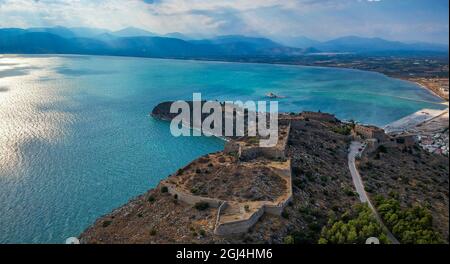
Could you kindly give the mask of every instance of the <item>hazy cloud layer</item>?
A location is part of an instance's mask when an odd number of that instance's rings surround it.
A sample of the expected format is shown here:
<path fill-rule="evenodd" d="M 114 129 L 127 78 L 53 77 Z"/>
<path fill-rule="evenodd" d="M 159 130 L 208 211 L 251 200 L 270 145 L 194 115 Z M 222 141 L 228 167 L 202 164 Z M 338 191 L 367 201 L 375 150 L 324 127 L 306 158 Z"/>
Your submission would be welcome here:
<path fill-rule="evenodd" d="M 437 42 L 448 42 L 448 0 L 442 0 L 286 0 L 125 0 L 0 0 L 0 27 L 33 27 L 61 25 L 71 27 L 83 26 L 105 28 L 115 30 L 130 26 L 142 28 L 157 33 L 180 32 L 197 36 L 205 36 L 225 34 L 244 34 L 261 35 L 280 38 L 304 35 L 322 40 L 347 35 L 376 36 L 392 39 L 407 41 L 415 40 Z"/>

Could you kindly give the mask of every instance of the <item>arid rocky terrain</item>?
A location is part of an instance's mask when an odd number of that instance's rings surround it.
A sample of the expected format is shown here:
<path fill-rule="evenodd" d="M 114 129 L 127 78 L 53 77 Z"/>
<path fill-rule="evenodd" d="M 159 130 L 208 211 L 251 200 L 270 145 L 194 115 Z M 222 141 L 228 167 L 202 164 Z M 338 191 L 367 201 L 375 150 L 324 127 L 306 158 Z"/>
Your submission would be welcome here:
<path fill-rule="evenodd" d="M 400 148 L 386 148 L 378 149 L 360 162 L 360 171 L 366 186 L 366 190 L 372 198 L 378 195 L 382 195 L 386 197 L 392 197 L 399 201 L 401 206 L 405 208 L 410 208 L 415 205 L 419 205 L 426 208 L 431 212 L 435 229 L 439 231 L 444 239 L 448 240 L 449 224 L 449 170 L 448 157 L 430 153 L 417 146 Z"/>
<path fill-rule="evenodd" d="M 292 198 L 280 215 L 263 214 L 256 223 L 247 232 L 230 235 L 217 235 L 214 230 L 218 220 L 218 209 L 201 203 L 191 205 L 181 201 L 177 195 L 172 195 L 166 185 L 173 186 L 190 194 L 238 202 L 273 201 L 286 190 L 286 182 L 269 169 L 267 159 L 241 160 L 234 153 L 218 152 L 203 156 L 177 171 L 155 188 L 132 200 L 127 204 L 100 218 L 80 235 L 82 243 L 283 243 L 318 243 L 323 228 L 332 219 L 343 216 L 348 218 L 347 211 L 360 203 L 354 188 L 348 165 L 347 153 L 352 137 L 350 131 L 353 125 L 336 120 L 305 118 L 300 113 L 280 116 L 281 120 L 290 120 L 289 135 L 285 148 L 286 160 L 290 161 L 292 186 Z M 416 145 L 407 148 L 393 147 L 386 150 L 372 152 L 358 163 L 369 195 L 379 194 L 396 197 L 404 207 L 416 203 L 431 209 L 435 228 L 448 240 L 448 158 L 426 152 Z M 282 164 L 285 160 L 278 160 L 274 162 Z"/>

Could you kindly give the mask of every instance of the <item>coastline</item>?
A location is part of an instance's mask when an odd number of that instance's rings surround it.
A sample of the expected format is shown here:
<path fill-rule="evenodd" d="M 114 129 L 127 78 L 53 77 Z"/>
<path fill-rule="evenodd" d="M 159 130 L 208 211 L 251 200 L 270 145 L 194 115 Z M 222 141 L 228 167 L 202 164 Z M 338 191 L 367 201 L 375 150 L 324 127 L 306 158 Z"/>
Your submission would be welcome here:
<path fill-rule="evenodd" d="M 288 225 L 289 217 L 283 217 L 284 209 L 287 216 L 300 212 L 296 217 L 301 218 L 303 205 L 299 202 L 298 193 L 290 192 L 288 196 L 282 195 L 284 202 L 276 201 L 274 205 L 270 202 L 269 206 L 263 205 L 266 201 L 236 200 L 233 196 L 236 192 L 228 192 L 228 188 L 246 189 L 244 184 L 250 184 L 254 188 L 253 181 L 245 181 L 245 177 L 236 177 L 235 171 L 245 167 L 253 173 L 246 174 L 256 176 L 255 168 L 273 168 L 281 169 L 280 165 L 285 163 L 290 166 L 295 159 L 298 149 L 292 149 L 291 156 L 286 156 L 287 162 L 283 160 L 272 160 L 273 157 L 257 156 L 245 161 L 247 165 L 243 167 L 236 162 L 235 150 L 231 148 L 232 144 L 220 152 L 207 154 L 196 159 L 187 165 L 179 169 L 167 178 L 160 181 L 156 186 L 109 213 L 99 218 L 78 236 L 82 244 L 95 243 L 166 243 L 173 241 L 184 243 L 220 243 L 241 242 L 238 235 L 245 233 L 248 240 L 255 241 L 260 241 L 274 222 L 279 228 L 276 232 L 271 230 L 271 243 L 283 243 L 283 238 L 287 235 L 282 227 Z M 320 119 L 307 119 L 309 126 L 294 126 L 298 133 L 302 129 L 318 129 L 316 135 L 322 138 L 325 130 L 328 136 L 334 135 L 340 147 L 335 146 L 346 154 L 348 138 L 330 128 L 346 124 L 340 122 L 336 123 Z M 334 192 L 341 192 L 340 198 L 352 204 L 348 199 L 354 196 L 344 195 L 346 189 L 340 185 L 332 185 L 333 181 L 327 181 L 333 186 L 339 189 Z M 291 174 L 288 178 L 287 191 L 294 186 L 295 174 Z M 333 155 L 333 158 L 345 163 L 347 155 Z M 225 184 L 225 191 L 216 188 L 219 177 L 221 185 Z M 207 203 L 208 210 L 199 210 L 196 206 Z M 205 185 L 209 187 L 205 193 L 199 192 L 199 188 Z M 342 178 L 348 180 L 347 170 L 343 168 Z M 292 132 L 285 134 L 287 144 L 289 135 L 304 135 Z M 138 226 L 147 225 L 148 232 L 143 232 Z M 309 137 L 304 144 L 311 144 Z M 444 159 L 439 154 L 436 159 Z M 339 162 L 331 162 L 328 164 L 339 164 Z M 257 167 L 247 166 L 249 163 Z M 317 154 L 323 152 L 318 149 Z M 240 156 L 244 152 L 238 151 Z M 239 180 L 239 184 L 232 184 Z M 328 204 L 325 208 L 332 208 Z M 332 139 L 325 142 L 334 142 Z M 300 140 L 304 136 L 296 138 Z M 297 148 L 303 148 L 301 144 Z M 330 169 L 326 169 L 327 175 Z M 202 183 L 202 179 L 208 179 Z M 144 216 L 151 221 L 145 220 Z M 170 215 L 170 220 L 166 219 Z"/>
<path fill-rule="evenodd" d="M 193 61 L 198 62 L 232 63 L 245 64 L 267 65 L 288 66 L 306 67 L 321 68 L 329 68 L 351 70 L 357 71 L 370 72 L 380 74 L 390 78 L 409 82 L 419 86 L 424 89 L 448 103 L 449 99 L 442 95 L 438 93 L 433 89 L 427 85 L 416 81 L 417 77 L 406 77 L 388 74 L 384 72 L 379 71 L 356 68 L 334 65 L 320 65 L 300 63 L 278 62 L 280 61 L 274 62 L 266 61 L 268 62 L 258 61 L 245 61 L 239 60 L 214 58 L 210 59 L 206 58 L 181 58 L 145 57 L 129 56 L 111 55 L 107 55 L 69 54 L 3 54 L 2 52 L 1 56 L 64 56 L 87 57 L 92 56 L 107 57 L 130 58 L 152 59 L 161 60 Z M 447 80 L 448 83 L 448 77 Z"/>
<path fill-rule="evenodd" d="M 387 134 L 399 134 L 407 132 L 416 127 L 420 126 L 449 112 L 449 108 L 443 110 L 423 109 L 402 118 L 386 125 L 383 127 Z"/>
<path fill-rule="evenodd" d="M 328 127 L 345 125 L 337 121 L 329 120 L 328 116 L 306 118 L 299 113 L 294 117 L 290 115 L 284 115 L 285 123 L 280 133 L 281 140 L 278 145 L 264 152 L 247 138 L 234 139 L 219 152 L 207 154 L 199 157 L 161 181 L 145 193 L 133 198 L 129 202 L 98 218 L 78 236 L 82 244 L 97 243 L 152 243 L 166 243 L 170 241 L 185 243 L 228 243 L 239 240 L 243 233 L 253 241 L 268 239 L 274 243 L 281 244 L 286 234 L 283 228 L 290 219 L 286 215 L 301 214 L 301 204 L 294 205 L 292 162 L 293 157 L 286 154 L 287 143 L 290 136 L 291 120 L 306 120 L 312 124 L 308 133 L 318 133 L 323 130 L 326 134 L 334 139 L 331 144 L 342 152 L 346 152 L 348 140 L 346 136 L 334 132 Z M 328 162 L 333 166 L 342 163 L 332 171 L 343 171 L 337 175 L 347 182 L 337 186 L 328 181 L 326 182 L 337 190 L 329 193 L 341 192 L 337 203 L 351 206 L 353 198 L 343 193 L 345 188 L 350 188 L 351 184 L 348 180 L 345 167 L 346 155 L 338 155 L 339 162 Z M 280 227 L 277 232 L 271 231 L 271 237 L 263 238 L 274 223 Z M 162 120 L 167 120 L 164 115 L 152 112 L 152 117 Z M 149 232 L 138 231 L 143 224 L 148 225 Z M 199 209 L 196 207 L 206 203 L 206 209 Z M 236 163 L 237 159 L 241 159 L 244 163 Z M 152 219 L 151 224 L 143 218 Z M 267 193 L 267 189 L 276 191 Z M 167 219 L 167 215 L 176 216 Z M 282 214 L 286 209 L 289 213 Z M 247 234 L 251 229 L 253 234 Z M 295 205 L 299 208 L 292 209 Z"/>
<path fill-rule="evenodd" d="M 250 68 L 251 68 L 251 67 L 250 66 Z"/>
<path fill-rule="evenodd" d="M 386 75 L 387 76 L 391 78 L 397 79 L 409 82 L 415 84 L 428 91 L 437 97 L 438 97 L 445 101 L 441 104 L 447 105 L 448 107 L 449 103 L 449 98 L 446 98 L 444 95 L 440 94 L 436 91 L 424 83 L 417 81 L 417 78 L 398 77 L 394 77 Z"/>

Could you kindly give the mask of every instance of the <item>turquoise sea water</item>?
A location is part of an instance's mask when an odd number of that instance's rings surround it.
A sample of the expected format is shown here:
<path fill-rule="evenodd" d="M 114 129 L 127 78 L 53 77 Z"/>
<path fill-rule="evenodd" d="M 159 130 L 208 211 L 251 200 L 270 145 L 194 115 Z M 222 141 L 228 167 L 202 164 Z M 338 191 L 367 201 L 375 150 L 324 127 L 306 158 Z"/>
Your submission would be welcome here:
<path fill-rule="evenodd" d="M 219 150 L 223 147 L 223 142 L 215 138 L 175 138 L 170 135 L 168 123 L 152 119 L 148 114 L 157 103 L 165 100 L 190 99 L 193 92 L 201 92 L 205 99 L 232 100 L 265 100 L 265 93 L 272 92 L 287 97 L 279 100 L 280 111 L 318 110 L 336 113 L 339 118 L 357 120 L 362 122 L 383 125 L 424 108 L 442 109 L 441 100 L 414 84 L 388 78 L 380 74 L 350 70 L 288 66 L 128 58 L 84 56 L 0 56 L 0 243 L 63 243 L 67 237 L 76 236 L 98 217 L 125 203 L 131 198 L 155 186 L 160 180 L 199 155 Z"/>

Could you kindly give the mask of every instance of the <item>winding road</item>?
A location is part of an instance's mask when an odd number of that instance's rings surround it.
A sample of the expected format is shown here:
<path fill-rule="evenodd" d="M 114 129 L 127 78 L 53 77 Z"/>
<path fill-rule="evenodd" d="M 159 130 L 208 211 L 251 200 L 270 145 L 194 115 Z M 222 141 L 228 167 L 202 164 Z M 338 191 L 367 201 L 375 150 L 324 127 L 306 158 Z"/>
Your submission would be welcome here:
<path fill-rule="evenodd" d="M 399 242 L 385 225 L 382 220 L 377 211 L 370 200 L 365 190 L 363 182 L 361 177 L 356 167 L 356 157 L 359 156 L 364 147 L 362 143 L 358 141 L 352 141 L 349 149 L 348 160 L 348 164 L 354 185 L 357 192 L 359 196 L 360 201 L 363 203 L 367 203 L 369 207 L 373 212 L 376 218 L 381 225 L 391 243 L 394 244 L 400 244 Z"/>

